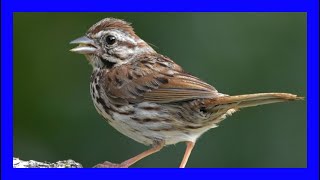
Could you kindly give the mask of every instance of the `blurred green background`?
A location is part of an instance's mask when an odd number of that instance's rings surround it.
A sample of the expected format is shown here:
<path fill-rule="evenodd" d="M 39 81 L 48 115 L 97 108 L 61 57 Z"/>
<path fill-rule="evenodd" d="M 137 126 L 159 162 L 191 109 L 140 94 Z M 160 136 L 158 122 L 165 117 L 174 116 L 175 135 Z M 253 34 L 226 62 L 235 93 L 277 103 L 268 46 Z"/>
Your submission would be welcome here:
<path fill-rule="evenodd" d="M 306 97 L 306 13 L 300 13 L 14 13 L 14 156 L 26 160 L 48 161 L 52 162 L 65 159 L 73 159 L 89 167 L 106 160 L 113 162 L 121 162 L 149 148 L 134 141 L 117 132 L 100 117 L 93 106 L 89 92 L 89 80 L 92 69 L 83 56 L 68 51 L 75 46 L 69 44 L 70 41 L 83 35 L 90 26 L 106 17 L 117 17 L 133 23 L 136 33 L 147 42 L 156 45 L 155 50 L 171 58 L 191 73 L 211 84 L 221 92 L 231 95 L 260 92 L 290 92 Z M 261 106 L 245 109 L 222 122 L 219 127 L 204 134 L 199 140 L 189 160 L 188 167 L 306 167 L 306 101 Z M 134 167 L 177 167 L 182 159 L 185 147 L 184 143 L 165 147 L 162 151 L 137 163 Z"/>

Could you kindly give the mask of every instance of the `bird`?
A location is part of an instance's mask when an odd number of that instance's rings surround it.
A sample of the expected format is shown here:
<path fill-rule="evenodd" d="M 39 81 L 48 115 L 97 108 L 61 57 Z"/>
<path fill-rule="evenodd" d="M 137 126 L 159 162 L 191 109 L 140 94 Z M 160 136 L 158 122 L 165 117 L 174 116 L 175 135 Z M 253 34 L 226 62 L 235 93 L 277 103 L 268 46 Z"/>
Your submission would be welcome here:
<path fill-rule="evenodd" d="M 151 147 L 151 148 L 119 164 L 106 161 L 93 167 L 104 168 L 113 167 L 126 168 L 131 166 L 138 161 L 161 150 L 165 146 L 182 142 L 186 142 L 186 149 L 179 167 L 184 169 L 198 138 L 210 129 L 218 127 L 220 122 L 240 109 L 267 104 L 304 99 L 293 94 L 272 92 L 238 95 L 230 95 L 218 92 L 216 88 L 187 72 L 183 68 L 168 57 L 156 52 L 153 48 L 136 34 L 131 24 L 123 20 L 109 17 L 101 20 L 89 28 L 85 35 L 70 42 L 70 43 L 79 45 L 69 51 L 84 55 L 93 69 L 90 80 L 90 93 L 96 110 L 111 126 L 124 135 L 140 143 Z M 197 62 L 202 61 L 198 58 Z"/>

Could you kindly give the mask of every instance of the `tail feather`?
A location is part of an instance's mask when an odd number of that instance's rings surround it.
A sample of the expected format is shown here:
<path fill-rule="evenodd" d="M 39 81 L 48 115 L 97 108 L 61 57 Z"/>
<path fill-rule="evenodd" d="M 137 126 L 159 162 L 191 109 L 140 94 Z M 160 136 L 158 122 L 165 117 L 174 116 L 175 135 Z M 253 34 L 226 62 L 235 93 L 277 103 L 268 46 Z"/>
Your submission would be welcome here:
<path fill-rule="evenodd" d="M 211 108 L 217 107 L 230 106 L 230 108 L 238 109 L 241 108 L 256 106 L 266 104 L 276 103 L 281 102 L 297 100 L 301 100 L 305 99 L 302 97 L 298 97 L 297 95 L 286 93 L 258 93 L 254 94 L 239 95 L 233 96 L 225 96 L 213 99 L 211 99 L 204 103 L 209 107 L 213 107 Z"/>

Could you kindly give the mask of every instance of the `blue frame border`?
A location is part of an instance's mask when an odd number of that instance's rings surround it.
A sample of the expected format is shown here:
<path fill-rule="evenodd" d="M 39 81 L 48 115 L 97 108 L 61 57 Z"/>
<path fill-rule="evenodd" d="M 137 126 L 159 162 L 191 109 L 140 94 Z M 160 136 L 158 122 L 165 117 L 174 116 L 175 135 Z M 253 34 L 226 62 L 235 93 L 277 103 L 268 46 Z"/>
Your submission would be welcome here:
<path fill-rule="evenodd" d="M 242 178 L 249 179 L 307 179 L 319 179 L 319 110 L 319 34 L 319 4 L 318 0 L 230 0 L 218 1 L 202 0 L 194 2 L 179 0 L 174 1 L 166 0 L 157 0 L 152 2 L 145 0 L 134 1 L 126 0 L 118 1 L 97 0 L 88 2 L 83 0 L 58 0 L 50 2 L 33 0 L 24 1 L 20 0 L 4 1 L 1 1 L 1 147 L 1 178 L 6 179 L 31 179 L 35 180 L 40 179 L 70 179 L 70 177 L 74 177 L 78 179 L 113 178 L 148 179 L 179 178 L 190 179 L 210 177 L 214 179 L 238 179 Z M 13 145 L 13 12 L 110 12 L 227 12 L 307 12 L 307 108 L 307 138 L 307 168 L 243 168 L 239 169 L 235 168 L 214 168 L 185 169 L 181 170 L 175 169 L 92 169 L 12 169 Z"/>

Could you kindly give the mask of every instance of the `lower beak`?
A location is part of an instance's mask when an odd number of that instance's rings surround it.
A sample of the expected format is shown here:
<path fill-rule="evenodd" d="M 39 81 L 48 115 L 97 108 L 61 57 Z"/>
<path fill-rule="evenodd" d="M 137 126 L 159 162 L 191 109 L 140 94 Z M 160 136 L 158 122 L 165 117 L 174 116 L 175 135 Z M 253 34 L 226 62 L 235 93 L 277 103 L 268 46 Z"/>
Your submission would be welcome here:
<path fill-rule="evenodd" d="M 70 42 L 70 44 L 78 44 L 80 45 L 70 50 L 72 52 L 78 53 L 81 54 L 91 54 L 95 52 L 96 52 L 97 48 L 94 45 L 94 41 L 91 39 L 85 36 L 78 38 Z"/>

